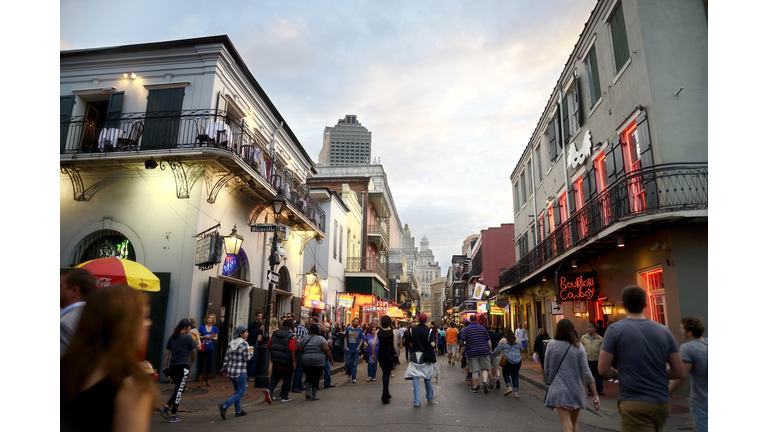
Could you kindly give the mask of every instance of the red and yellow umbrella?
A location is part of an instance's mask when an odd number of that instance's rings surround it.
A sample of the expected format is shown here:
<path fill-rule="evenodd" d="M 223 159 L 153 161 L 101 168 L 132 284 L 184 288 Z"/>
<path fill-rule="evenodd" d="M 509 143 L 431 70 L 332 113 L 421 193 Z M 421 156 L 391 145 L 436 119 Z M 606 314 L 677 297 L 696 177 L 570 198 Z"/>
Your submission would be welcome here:
<path fill-rule="evenodd" d="M 113 258 L 104 258 L 88 261 L 75 266 L 77 268 L 84 268 L 90 271 L 97 279 L 97 288 L 115 285 L 124 284 L 143 291 L 156 292 L 160 292 L 160 284 L 159 280 L 152 272 L 142 265 L 126 259 L 111 257 Z"/>

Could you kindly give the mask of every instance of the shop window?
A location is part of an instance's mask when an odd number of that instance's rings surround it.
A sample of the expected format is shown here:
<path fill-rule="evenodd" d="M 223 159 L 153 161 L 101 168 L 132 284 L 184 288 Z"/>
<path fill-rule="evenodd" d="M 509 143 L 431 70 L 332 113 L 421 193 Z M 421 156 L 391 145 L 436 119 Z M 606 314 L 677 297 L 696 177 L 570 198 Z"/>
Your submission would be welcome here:
<path fill-rule="evenodd" d="M 658 268 L 640 273 L 641 282 L 648 295 L 648 308 L 651 319 L 663 325 L 668 326 L 668 315 L 666 305 L 666 300 L 662 269 Z"/>

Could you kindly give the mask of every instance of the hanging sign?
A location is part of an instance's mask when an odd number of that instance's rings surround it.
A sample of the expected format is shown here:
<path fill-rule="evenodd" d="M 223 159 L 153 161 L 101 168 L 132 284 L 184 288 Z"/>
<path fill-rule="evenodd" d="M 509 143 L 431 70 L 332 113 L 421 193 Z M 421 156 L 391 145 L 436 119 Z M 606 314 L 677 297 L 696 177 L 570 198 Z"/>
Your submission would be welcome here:
<path fill-rule="evenodd" d="M 475 285 L 473 292 L 472 298 L 475 299 L 481 299 L 485 291 L 486 287 L 485 285 L 479 283 Z"/>
<path fill-rule="evenodd" d="M 355 299 L 353 295 L 347 294 L 339 294 L 338 297 L 337 301 L 337 305 L 340 307 L 347 308 L 352 308 L 354 304 Z"/>
<path fill-rule="evenodd" d="M 500 307 L 496 305 L 491 305 L 490 315 L 502 315 L 504 314 L 504 310 Z"/>
<path fill-rule="evenodd" d="M 589 300 L 596 299 L 598 293 L 598 289 L 595 271 L 588 273 L 579 273 L 559 274 L 556 280 L 557 286 L 557 293 L 559 302 L 579 300 Z"/>
<path fill-rule="evenodd" d="M 495 304 L 501 308 L 505 307 L 509 305 L 509 299 L 505 297 L 498 297 L 495 302 Z"/>
<path fill-rule="evenodd" d="M 221 261 L 223 239 L 224 238 L 217 233 L 213 233 L 203 237 L 197 238 L 195 248 L 195 265 L 209 269 Z"/>

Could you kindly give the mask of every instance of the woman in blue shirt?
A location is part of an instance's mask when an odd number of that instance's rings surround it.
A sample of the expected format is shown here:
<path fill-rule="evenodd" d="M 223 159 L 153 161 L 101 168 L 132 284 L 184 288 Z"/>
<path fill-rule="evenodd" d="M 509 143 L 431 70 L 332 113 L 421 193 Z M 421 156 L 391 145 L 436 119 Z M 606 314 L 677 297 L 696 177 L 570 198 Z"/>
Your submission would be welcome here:
<path fill-rule="evenodd" d="M 368 377 L 366 381 L 375 381 L 375 377 L 377 372 L 377 362 L 373 358 L 378 355 L 378 341 L 376 341 L 376 346 L 372 348 L 373 342 L 375 338 L 377 331 L 377 326 L 373 325 L 368 328 L 365 337 L 365 349 L 368 366 Z"/>
<path fill-rule="evenodd" d="M 519 383 L 519 371 L 521 366 L 523 347 L 516 339 L 514 332 L 508 328 L 504 330 L 504 339 L 502 339 L 496 348 L 491 354 L 491 359 L 500 353 L 508 359 L 502 368 L 502 374 L 508 390 L 504 393 L 505 396 L 514 391 L 514 397 L 518 399 Z"/>
<path fill-rule="evenodd" d="M 214 325 L 217 317 L 213 314 L 208 314 L 203 321 L 204 325 L 200 326 L 198 330 L 200 335 L 201 343 L 205 348 L 198 354 L 198 388 L 202 387 L 203 381 L 203 373 L 205 376 L 205 382 L 206 386 L 210 387 L 210 377 L 212 370 L 214 343 L 218 337 L 218 328 Z"/>

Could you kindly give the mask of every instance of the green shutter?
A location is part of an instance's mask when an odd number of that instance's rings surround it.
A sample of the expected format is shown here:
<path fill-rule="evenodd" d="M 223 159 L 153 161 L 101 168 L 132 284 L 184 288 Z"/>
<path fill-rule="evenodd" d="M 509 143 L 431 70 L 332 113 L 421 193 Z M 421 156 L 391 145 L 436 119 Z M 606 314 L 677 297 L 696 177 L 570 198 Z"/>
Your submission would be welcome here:
<path fill-rule="evenodd" d="M 142 142 L 142 148 L 173 148 L 177 145 L 180 126 L 180 118 L 184 95 L 184 88 L 174 88 L 172 89 L 150 90 L 148 96 L 145 127 Z"/>
<path fill-rule="evenodd" d="M 75 97 L 74 95 L 60 96 L 60 154 L 65 153 L 66 144 L 70 123 Z"/>
<path fill-rule="evenodd" d="M 107 110 L 105 128 L 120 128 L 120 118 L 122 113 L 122 109 L 124 97 L 125 92 L 113 92 L 110 96 L 109 102 Z"/>
<path fill-rule="evenodd" d="M 623 5 L 620 3 L 617 7 L 610 21 L 610 25 L 614 54 L 616 73 L 622 68 L 629 58 L 629 50 L 623 11 Z"/>
<path fill-rule="evenodd" d="M 598 69 L 596 53 L 594 48 L 589 52 L 587 64 L 589 68 L 589 80 L 591 96 L 591 106 L 593 107 L 595 103 L 600 99 L 601 93 L 599 74 Z"/>
<path fill-rule="evenodd" d="M 563 142 L 566 142 L 570 135 L 569 115 L 568 110 L 568 98 L 567 93 L 561 105 L 562 111 L 562 115 L 561 120 L 562 118 L 563 136 Z"/>

